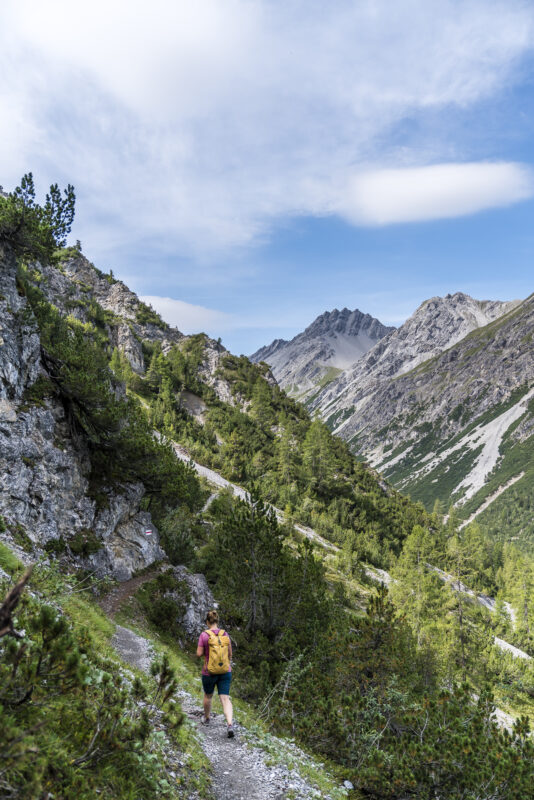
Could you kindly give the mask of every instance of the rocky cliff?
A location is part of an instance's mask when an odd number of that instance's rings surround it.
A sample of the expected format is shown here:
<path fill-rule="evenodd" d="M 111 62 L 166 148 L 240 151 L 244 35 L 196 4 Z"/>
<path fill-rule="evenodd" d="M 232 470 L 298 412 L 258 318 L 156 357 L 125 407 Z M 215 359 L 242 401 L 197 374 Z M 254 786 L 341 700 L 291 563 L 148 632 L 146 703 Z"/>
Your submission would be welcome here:
<path fill-rule="evenodd" d="M 533 335 L 534 327 L 534 298 L 508 303 L 480 302 L 460 293 L 443 298 L 434 298 L 424 303 L 402 327 L 385 337 L 351 369 L 346 371 L 327 387 L 311 403 L 327 420 L 336 433 L 350 441 L 354 450 L 363 455 L 398 487 L 431 506 L 435 499 L 456 503 L 466 518 L 500 495 L 508 486 L 521 481 L 516 488 L 531 486 L 533 478 L 529 471 L 531 438 L 534 431 L 534 419 L 531 399 L 534 380 Z"/>
<path fill-rule="evenodd" d="M 269 364 L 277 381 L 289 394 L 305 400 L 368 352 L 376 343 L 395 329 L 383 325 L 376 319 L 356 309 L 352 311 L 346 308 L 340 311 L 336 309 L 321 315 L 308 327 L 290 341 L 276 339 L 271 344 L 260 349 L 251 356 L 253 363 L 263 361 Z"/>
<path fill-rule="evenodd" d="M 40 342 L 37 324 L 27 301 L 17 284 L 15 260 L 5 250 L 0 252 L 1 295 L 0 293 L 0 513 L 7 530 L 4 535 L 23 549 L 34 548 L 37 552 L 52 551 L 62 543 L 70 543 L 73 559 L 100 574 L 109 574 L 124 580 L 135 571 L 162 557 L 157 531 L 149 514 L 139 508 L 145 489 L 139 484 L 129 484 L 108 493 L 106 507 L 100 508 L 89 493 L 89 465 L 88 453 L 82 442 L 73 440 L 62 404 L 53 395 L 32 403 L 32 387 L 46 375 L 42 365 Z M 59 286 L 55 274 L 51 274 L 51 292 L 55 293 Z M 73 296 L 65 283 L 64 297 Z M 58 272 L 58 281 L 64 277 Z"/>

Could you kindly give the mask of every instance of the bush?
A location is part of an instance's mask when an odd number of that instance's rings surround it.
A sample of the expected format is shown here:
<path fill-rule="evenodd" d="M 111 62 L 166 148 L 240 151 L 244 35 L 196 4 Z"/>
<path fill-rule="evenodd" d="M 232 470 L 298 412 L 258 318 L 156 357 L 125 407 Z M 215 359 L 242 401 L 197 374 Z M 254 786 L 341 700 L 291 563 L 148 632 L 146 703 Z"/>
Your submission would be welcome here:
<path fill-rule="evenodd" d="M 91 529 L 82 529 L 67 541 L 72 553 L 77 556 L 86 557 L 99 551 L 102 547 L 102 542 Z"/>
<path fill-rule="evenodd" d="M 136 321 L 142 325 L 153 325 L 161 329 L 168 329 L 168 324 L 164 322 L 159 314 L 151 307 L 140 301 L 136 313 Z"/>
<path fill-rule="evenodd" d="M 173 635 L 178 635 L 182 632 L 180 624 L 190 598 L 189 588 L 185 582 L 174 577 L 170 570 L 165 573 L 160 574 L 154 579 L 145 583 L 138 591 L 136 595 L 149 620 L 159 631 Z"/>
<path fill-rule="evenodd" d="M 194 531 L 199 529 L 199 523 L 196 517 L 185 507 L 181 507 L 168 513 L 160 522 L 160 538 L 161 544 L 172 564 L 190 566 L 195 558 L 195 540 Z"/>
<path fill-rule="evenodd" d="M 21 404 L 18 411 L 26 411 L 31 407 L 35 406 L 39 407 L 43 407 L 47 398 L 53 396 L 55 392 L 54 385 L 48 376 L 40 375 L 32 385 L 26 388 L 23 395 Z"/>

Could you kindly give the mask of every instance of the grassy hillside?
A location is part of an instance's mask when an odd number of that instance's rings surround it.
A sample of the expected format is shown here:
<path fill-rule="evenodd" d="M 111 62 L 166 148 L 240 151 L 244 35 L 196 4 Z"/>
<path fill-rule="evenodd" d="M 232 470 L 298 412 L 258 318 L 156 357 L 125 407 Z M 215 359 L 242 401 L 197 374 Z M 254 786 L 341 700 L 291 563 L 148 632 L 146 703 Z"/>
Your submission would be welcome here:
<path fill-rule="evenodd" d="M 162 678 L 169 689 L 173 675 L 162 673 L 163 661 L 152 678 L 124 670 L 111 644 L 115 627 L 95 605 L 87 581 L 80 584 L 75 575 L 65 575 L 52 568 L 37 567 L 16 611 L 15 628 L 20 634 L 19 640 L 7 635 L 0 640 L 0 746 L 2 753 L 0 772 L 1 797 L 25 799 L 51 797 L 90 799 L 101 794 L 122 800 L 131 800 L 141 792 L 146 797 L 180 798 L 192 793 L 207 798 L 212 797 L 207 772 L 209 766 L 198 741 L 173 698 L 174 692 L 162 703 L 163 692 L 157 690 Z M 0 543 L 0 568 L 15 581 L 22 573 L 22 566 L 10 550 Z M 0 604 L 12 582 L 5 578 L 0 581 Z M 178 759 L 183 764 L 176 778 L 176 766 Z"/>
<path fill-rule="evenodd" d="M 170 564 L 184 563 L 206 575 L 236 644 L 236 691 L 274 731 L 291 735 L 323 758 L 331 759 L 355 788 L 355 797 L 475 800 L 483 780 L 484 795 L 506 800 L 523 798 L 532 786 L 534 756 L 527 719 L 519 720 L 506 736 L 494 721 L 490 686 L 509 685 L 511 701 L 527 706 L 534 679 L 529 665 L 506 665 L 497 659 L 491 644 L 493 631 L 509 633 L 531 650 L 530 611 L 532 563 L 513 548 L 486 541 L 474 525 L 458 535 L 452 517 L 444 528 L 441 519 L 386 485 L 378 475 L 354 459 L 347 446 L 269 381 L 264 369 L 226 353 L 205 336 L 164 338 L 168 330 L 147 310 L 150 329 L 141 343 L 145 372 L 135 373 L 124 353 L 113 347 L 121 321 L 120 307 L 111 316 L 93 296 L 72 316 L 53 302 L 54 269 L 61 269 L 61 252 L 55 266 L 20 262 L 19 292 L 26 297 L 40 330 L 43 374 L 23 402 L 30 405 L 60 400 L 73 437 L 82 443 L 90 461 L 92 498 L 105 504 L 107 489 L 136 479 L 146 486 L 146 506 L 156 519 Z M 55 568 L 36 583 L 20 618 L 27 632 L 21 642 L 1 641 L 3 745 L 15 746 L 14 765 L 4 776 L 20 797 L 33 780 L 37 798 L 48 780 L 59 797 L 81 795 L 81 780 L 112 797 L 134 797 L 136 777 L 146 797 L 173 795 L 176 787 L 164 785 L 166 765 L 153 755 L 154 727 L 139 701 L 155 690 L 142 682 L 126 680 L 109 655 L 109 628 L 83 601 L 72 573 L 75 551 L 68 537 L 48 552 Z M 478 589 L 511 592 L 523 616 L 515 629 L 505 617 L 483 617 L 458 594 L 437 586 L 426 564 L 437 564 Z M 251 503 L 223 493 L 202 513 L 206 493 L 191 470 L 176 459 L 165 438 L 180 442 L 200 461 L 251 490 Z M 147 583 L 139 600 L 152 627 L 161 633 L 175 630 L 177 613 L 168 576 Z M 321 554 L 294 534 L 293 521 L 308 523 L 340 548 L 328 576 Z M 383 586 L 351 594 L 345 587 L 364 581 L 363 561 L 394 568 L 393 601 Z M 203 775 L 177 709 L 166 711 L 165 734 L 191 753 L 190 786 Z M 283 507 L 287 523 L 280 526 L 267 502 Z M 159 662 L 159 682 L 170 680 L 167 662 Z M 80 625 L 82 616 L 96 629 L 92 638 Z M 8 572 L 18 568 L 6 553 L 3 568 Z"/>

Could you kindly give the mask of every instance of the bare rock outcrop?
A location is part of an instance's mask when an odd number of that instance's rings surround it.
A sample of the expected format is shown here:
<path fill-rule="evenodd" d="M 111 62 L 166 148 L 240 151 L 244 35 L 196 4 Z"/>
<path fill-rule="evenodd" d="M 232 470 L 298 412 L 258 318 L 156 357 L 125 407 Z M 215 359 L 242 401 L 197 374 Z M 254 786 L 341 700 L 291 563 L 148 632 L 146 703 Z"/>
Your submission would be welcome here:
<path fill-rule="evenodd" d="M 185 610 L 180 620 L 181 625 L 190 637 L 198 636 L 205 627 L 205 616 L 207 611 L 217 606 L 207 583 L 205 576 L 199 573 L 192 573 L 184 566 L 177 566 L 173 568 L 173 574 L 176 579 L 185 583 L 189 595 L 185 604 Z"/>
<path fill-rule="evenodd" d="M 1 294 L 0 299 L 0 515 L 6 528 L 2 535 L 37 554 L 45 552 L 56 555 L 63 550 L 70 558 L 100 574 L 109 574 L 121 580 L 127 579 L 136 571 L 163 557 L 157 530 L 146 512 L 139 510 L 144 488 L 139 484 L 123 486 L 107 491 L 105 508 L 99 507 L 89 492 L 90 457 L 82 442 L 73 441 L 62 404 L 57 397 L 42 391 L 37 399 L 30 396 L 37 380 L 46 381 L 46 374 L 42 368 L 39 333 L 35 319 L 27 301 L 17 284 L 17 266 L 9 251 L 0 249 Z M 45 276 L 48 290 L 65 304 L 70 281 L 59 271 L 48 267 Z"/>

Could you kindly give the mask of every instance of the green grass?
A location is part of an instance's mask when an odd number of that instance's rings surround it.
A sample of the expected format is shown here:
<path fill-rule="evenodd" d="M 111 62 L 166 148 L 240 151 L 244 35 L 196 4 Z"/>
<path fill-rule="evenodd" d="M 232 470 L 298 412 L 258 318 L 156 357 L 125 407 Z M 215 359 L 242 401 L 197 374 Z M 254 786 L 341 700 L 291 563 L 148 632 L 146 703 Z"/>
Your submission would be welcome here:
<path fill-rule="evenodd" d="M 23 565 L 22 563 L 8 546 L 1 542 L 0 543 L 0 567 L 6 572 L 11 575 L 13 575 L 22 569 Z"/>

